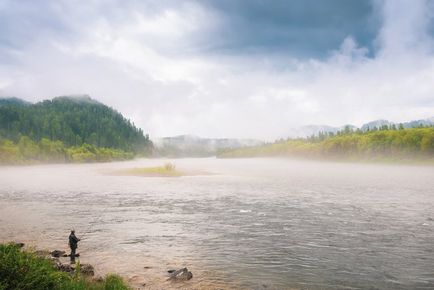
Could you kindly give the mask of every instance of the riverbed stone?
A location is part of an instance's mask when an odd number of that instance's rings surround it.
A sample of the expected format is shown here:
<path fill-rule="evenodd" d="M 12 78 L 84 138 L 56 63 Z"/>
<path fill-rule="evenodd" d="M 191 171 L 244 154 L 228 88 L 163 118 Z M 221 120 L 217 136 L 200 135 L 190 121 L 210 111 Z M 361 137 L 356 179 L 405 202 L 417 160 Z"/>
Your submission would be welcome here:
<path fill-rule="evenodd" d="M 80 273 L 86 276 L 94 276 L 95 273 L 94 268 L 91 264 L 81 264 L 80 267 Z"/>
<path fill-rule="evenodd" d="M 75 271 L 75 267 L 69 264 L 65 264 L 59 263 L 57 265 L 58 270 L 69 273 L 73 273 Z"/>
<path fill-rule="evenodd" d="M 193 275 L 191 271 L 189 271 L 186 267 L 176 270 L 168 270 L 169 276 L 168 280 L 177 281 L 185 281 L 189 280 L 193 278 Z"/>
<path fill-rule="evenodd" d="M 25 243 L 19 242 L 12 242 L 9 244 L 11 244 L 20 248 L 23 248 L 25 245 Z"/>
<path fill-rule="evenodd" d="M 64 251 L 59 250 L 55 250 L 51 252 L 51 256 L 54 257 L 58 258 L 59 257 L 64 257 L 66 256 L 66 252 Z"/>

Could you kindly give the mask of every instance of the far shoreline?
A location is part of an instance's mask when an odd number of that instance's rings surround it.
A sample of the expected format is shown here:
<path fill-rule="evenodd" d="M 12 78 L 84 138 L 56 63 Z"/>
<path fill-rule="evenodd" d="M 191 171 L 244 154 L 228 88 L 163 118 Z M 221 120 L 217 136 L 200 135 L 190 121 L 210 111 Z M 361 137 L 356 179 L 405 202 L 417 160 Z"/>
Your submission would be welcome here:
<path fill-rule="evenodd" d="M 167 161 L 174 160 L 197 159 L 237 160 L 266 159 L 272 159 L 289 160 L 311 162 L 331 163 L 354 164 L 387 165 L 399 166 L 403 165 L 410 166 L 420 166 L 429 167 L 434 166 L 434 158 L 408 158 L 404 159 L 388 157 L 359 158 L 331 157 L 326 158 L 283 155 L 265 156 L 267 155 L 257 156 L 223 156 L 215 155 L 202 157 L 190 156 L 175 157 L 159 156 L 139 156 L 129 159 L 98 161 L 84 161 L 80 162 L 74 161 L 70 162 L 66 161 L 57 162 L 27 161 L 12 163 L 0 163 L 0 168 L 5 168 L 9 167 L 13 168 L 56 165 L 98 165 L 120 163 L 126 163 L 139 160 L 160 160 Z M 126 169 L 118 170 L 107 170 L 102 174 L 117 176 L 161 177 L 175 177 L 190 176 L 213 175 L 213 173 L 202 171 L 178 171 L 173 174 L 166 172 L 159 174 L 148 172 L 139 172 L 142 170 L 152 169 L 154 167 L 136 168 L 130 168 L 129 173 Z"/>

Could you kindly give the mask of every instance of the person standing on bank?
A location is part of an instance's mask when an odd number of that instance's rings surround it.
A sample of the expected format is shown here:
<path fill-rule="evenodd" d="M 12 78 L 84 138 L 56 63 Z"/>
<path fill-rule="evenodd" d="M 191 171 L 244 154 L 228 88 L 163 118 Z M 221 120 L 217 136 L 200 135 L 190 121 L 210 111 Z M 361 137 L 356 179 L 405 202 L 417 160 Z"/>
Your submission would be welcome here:
<path fill-rule="evenodd" d="M 71 232 L 69 236 L 69 244 L 71 251 L 70 257 L 71 263 L 75 263 L 76 251 L 78 244 L 78 242 L 81 240 L 75 236 L 75 230 L 71 230 Z"/>

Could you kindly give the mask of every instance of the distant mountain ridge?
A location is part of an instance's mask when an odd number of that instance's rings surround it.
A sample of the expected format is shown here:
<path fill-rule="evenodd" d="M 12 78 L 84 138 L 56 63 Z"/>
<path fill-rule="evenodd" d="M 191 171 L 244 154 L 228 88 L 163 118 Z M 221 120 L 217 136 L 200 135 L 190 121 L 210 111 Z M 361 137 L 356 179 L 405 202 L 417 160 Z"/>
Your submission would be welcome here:
<path fill-rule="evenodd" d="M 393 123 L 387 120 L 383 119 L 377 119 L 379 120 L 375 120 L 362 125 L 360 128 L 362 131 L 366 131 L 374 129 L 376 129 L 380 128 L 384 126 L 389 126 L 393 124 Z"/>
<path fill-rule="evenodd" d="M 326 125 L 306 125 L 308 126 L 304 126 L 296 128 L 291 129 L 291 131 L 289 135 L 289 137 L 294 138 L 303 138 L 308 137 L 314 135 L 316 136 L 320 133 L 336 133 L 336 132 L 344 130 L 346 126 L 354 130 L 358 128 L 357 127 L 352 125 L 347 125 L 339 127 L 335 127 Z"/>
<path fill-rule="evenodd" d="M 381 119 L 373 121 L 372 121 L 361 126 L 360 129 L 363 131 L 371 130 L 372 129 L 378 129 L 385 125 L 389 126 L 394 125 L 398 128 L 401 123 L 404 128 L 414 128 L 422 126 L 434 126 L 434 117 L 431 117 L 431 118 L 415 120 L 406 122 L 391 122 L 387 120 Z"/>
<path fill-rule="evenodd" d="M 227 149 L 231 149 L 249 146 L 255 146 L 262 145 L 264 142 L 252 139 L 219 138 L 203 138 L 191 135 L 178 135 L 180 136 L 166 137 L 153 140 L 157 155 L 173 157 L 203 157 L 216 155 L 219 150 Z"/>
<path fill-rule="evenodd" d="M 313 135 L 317 135 L 320 133 L 335 133 L 344 130 L 346 127 L 352 130 L 356 130 L 359 129 L 363 131 L 378 129 L 385 125 L 390 126 L 394 125 L 398 128 L 401 123 L 404 128 L 414 128 L 422 126 L 434 126 L 434 117 L 430 118 L 410 121 L 406 122 L 398 123 L 387 121 L 389 120 L 381 119 L 376 120 L 363 124 L 360 128 L 353 125 L 345 125 L 340 127 L 336 127 L 325 125 L 313 125 L 303 126 L 296 128 L 292 128 L 289 133 L 287 137 L 294 138 L 302 138 L 309 137 Z"/>

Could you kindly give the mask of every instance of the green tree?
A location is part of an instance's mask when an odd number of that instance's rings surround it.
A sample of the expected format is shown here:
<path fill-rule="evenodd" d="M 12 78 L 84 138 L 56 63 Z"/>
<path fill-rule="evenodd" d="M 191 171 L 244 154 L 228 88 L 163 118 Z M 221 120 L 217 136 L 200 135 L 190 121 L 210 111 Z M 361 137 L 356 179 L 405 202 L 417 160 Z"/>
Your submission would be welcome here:
<path fill-rule="evenodd" d="M 39 148 L 36 143 L 32 141 L 29 137 L 25 136 L 22 136 L 18 142 L 18 146 L 20 153 L 25 159 L 30 160 L 37 159 L 39 155 Z"/>

